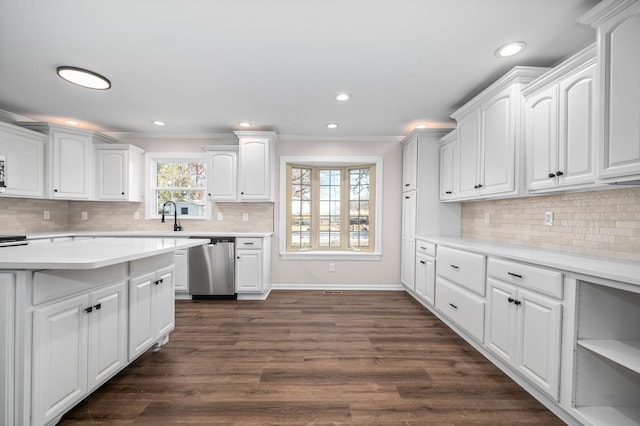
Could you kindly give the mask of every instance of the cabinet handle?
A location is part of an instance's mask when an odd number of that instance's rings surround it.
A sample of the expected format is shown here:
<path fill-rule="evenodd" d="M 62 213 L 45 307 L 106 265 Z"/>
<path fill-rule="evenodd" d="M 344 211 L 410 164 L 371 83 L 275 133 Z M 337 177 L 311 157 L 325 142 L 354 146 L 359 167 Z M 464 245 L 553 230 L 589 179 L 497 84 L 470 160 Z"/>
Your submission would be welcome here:
<path fill-rule="evenodd" d="M 87 313 L 91 313 L 93 311 L 93 307 L 90 306 L 90 307 L 84 309 L 85 312 Z"/>
<path fill-rule="evenodd" d="M 247 245 L 254 245 L 254 243 L 252 242 L 245 242 L 242 244 Z"/>
<path fill-rule="evenodd" d="M 516 274 L 511 272 L 507 272 L 508 275 L 519 278 L 521 278 L 519 279 L 523 278 L 523 276 L 519 274 Z"/>
<path fill-rule="evenodd" d="M 556 174 L 558 176 L 562 176 L 564 173 L 561 171 L 557 171 Z"/>
<path fill-rule="evenodd" d="M 557 175 L 553 173 L 549 173 L 548 176 L 550 178 L 552 178 L 556 176 Z"/>
<path fill-rule="evenodd" d="M 405 199 L 410 199 L 410 196 L 405 196 Z"/>
<path fill-rule="evenodd" d="M 426 250 L 426 247 L 421 246 L 420 248 L 423 250 Z"/>
<path fill-rule="evenodd" d="M 456 270 L 459 270 L 459 266 L 451 264 L 450 267 Z"/>
<path fill-rule="evenodd" d="M 100 310 L 101 308 L 101 303 L 97 303 L 99 304 L 94 305 L 94 307 L 96 310 Z"/>
<path fill-rule="evenodd" d="M 405 186 L 406 187 L 410 186 L 410 184 L 408 183 L 406 183 Z"/>
<path fill-rule="evenodd" d="M 509 296 L 508 301 L 510 303 L 512 303 L 516 300 L 514 299 L 510 297 Z"/>
<path fill-rule="evenodd" d="M 521 305 L 521 301 L 517 300 L 514 300 L 514 304 L 517 306 Z"/>
<path fill-rule="evenodd" d="M 153 282 L 155 283 L 153 284 L 158 285 L 160 282 L 160 280 L 157 280 Z"/>
<path fill-rule="evenodd" d="M 450 306 L 455 309 L 458 309 L 457 305 L 453 304 L 454 303 L 449 303 Z"/>
<path fill-rule="evenodd" d="M 479 186 L 478 185 L 474 185 L 474 189 L 478 189 Z"/>
<path fill-rule="evenodd" d="M 452 194 L 452 191 L 446 191 L 445 194 Z"/>
<path fill-rule="evenodd" d="M 426 262 L 421 260 L 420 263 L 422 264 L 426 264 Z"/>

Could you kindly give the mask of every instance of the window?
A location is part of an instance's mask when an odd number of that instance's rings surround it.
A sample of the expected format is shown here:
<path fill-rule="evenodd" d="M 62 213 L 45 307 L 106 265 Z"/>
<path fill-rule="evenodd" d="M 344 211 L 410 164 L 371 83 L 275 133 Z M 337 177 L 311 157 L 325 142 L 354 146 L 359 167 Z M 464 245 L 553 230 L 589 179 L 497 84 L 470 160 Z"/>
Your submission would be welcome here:
<path fill-rule="evenodd" d="M 319 254 L 334 255 L 343 253 L 360 254 L 378 254 L 376 235 L 379 205 L 378 194 L 376 190 L 376 177 L 381 167 L 382 160 L 378 158 L 367 158 L 368 162 L 339 160 L 330 161 L 281 158 L 281 169 L 285 170 L 283 177 L 284 186 L 281 191 L 286 201 L 281 203 L 282 215 L 281 254 L 303 254 L 307 255 Z"/>
<path fill-rule="evenodd" d="M 207 185 L 207 166 L 206 157 L 194 155 L 188 156 L 177 154 L 147 154 L 147 183 L 146 204 L 147 218 L 159 218 L 163 213 L 173 215 L 176 208 L 179 218 L 205 219 L 210 217 L 209 209 L 206 195 Z M 176 204 L 167 204 L 170 201 Z"/>

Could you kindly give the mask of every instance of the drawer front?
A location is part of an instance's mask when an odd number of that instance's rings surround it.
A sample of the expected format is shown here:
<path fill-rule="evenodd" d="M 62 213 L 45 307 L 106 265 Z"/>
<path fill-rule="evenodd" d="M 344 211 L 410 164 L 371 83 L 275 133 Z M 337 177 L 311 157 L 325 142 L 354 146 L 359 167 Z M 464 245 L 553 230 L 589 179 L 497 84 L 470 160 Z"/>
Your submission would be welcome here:
<path fill-rule="evenodd" d="M 436 281 L 435 301 L 435 305 L 437 309 L 461 327 L 465 331 L 475 339 L 481 343 L 483 342 L 484 333 L 485 301 L 478 297 L 439 277 Z"/>
<path fill-rule="evenodd" d="M 436 255 L 436 245 L 419 239 L 416 239 L 416 253 L 420 253 L 433 257 L 437 256 Z"/>
<path fill-rule="evenodd" d="M 262 249 L 262 245 L 263 239 L 261 238 L 236 238 L 236 249 Z"/>
<path fill-rule="evenodd" d="M 439 246 L 437 258 L 437 274 L 481 296 L 485 296 L 486 257 L 482 255 L 445 247 Z"/>
<path fill-rule="evenodd" d="M 519 263 L 500 259 L 489 258 L 487 266 L 488 275 L 500 280 L 547 295 L 560 299 L 563 297 L 563 292 L 562 273 Z"/>

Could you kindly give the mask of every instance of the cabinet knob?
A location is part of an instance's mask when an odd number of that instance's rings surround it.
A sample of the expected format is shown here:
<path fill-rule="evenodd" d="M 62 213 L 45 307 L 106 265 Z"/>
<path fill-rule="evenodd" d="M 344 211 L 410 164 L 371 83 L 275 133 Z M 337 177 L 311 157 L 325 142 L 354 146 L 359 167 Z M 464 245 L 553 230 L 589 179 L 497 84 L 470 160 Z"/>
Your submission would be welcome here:
<path fill-rule="evenodd" d="M 244 192 L 239 193 L 242 195 L 244 195 Z"/>
<path fill-rule="evenodd" d="M 478 188 L 482 188 L 484 186 L 482 184 L 478 184 Z"/>
<path fill-rule="evenodd" d="M 556 174 L 558 176 L 562 176 L 564 173 L 561 171 L 557 171 Z"/>
<path fill-rule="evenodd" d="M 556 176 L 557 175 L 553 173 L 549 173 L 548 176 L 550 178 L 552 178 Z"/>
<path fill-rule="evenodd" d="M 404 185 L 406 186 L 404 187 L 407 187 L 411 185 L 408 183 Z"/>
<path fill-rule="evenodd" d="M 122 192 L 121 195 L 125 195 L 125 192 Z"/>
<path fill-rule="evenodd" d="M 238 261 L 240 258 L 240 256 L 237 256 Z"/>
<path fill-rule="evenodd" d="M 54 192 L 58 192 L 58 189 L 54 189 Z"/>
<path fill-rule="evenodd" d="M 410 196 L 405 196 L 405 199 L 410 199 Z"/>

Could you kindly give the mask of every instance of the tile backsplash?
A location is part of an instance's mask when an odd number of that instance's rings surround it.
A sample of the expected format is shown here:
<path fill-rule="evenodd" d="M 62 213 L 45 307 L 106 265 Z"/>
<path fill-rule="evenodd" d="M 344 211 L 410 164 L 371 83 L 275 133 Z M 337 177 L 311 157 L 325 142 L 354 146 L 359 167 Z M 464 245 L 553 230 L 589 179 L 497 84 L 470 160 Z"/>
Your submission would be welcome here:
<path fill-rule="evenodd" d="M 557 250 L 579 254 L 625 260 L 640 261 L 640 188 L 627 188 L 499 200 L 462 203 L 462 233 L 464 237 L 539 248 Z M 553 212 L 553 225 L 549 226 L 544 224 L 545 212 Z M 488 212 L 489 224 L 485 224 L 485 216 Z"/>
<path fill-rule="evenodd" d="M 173 217 L 168 218 L 164 224 L 157 219 L 144 220 L 144 203 L 84 201 L 67 201 L 9 198 L 0 198 L 0 234 L 78 231 L 173 231 Z M 213 203 L 212 220 L 195 220 L 180 218 L 184 231 L 243 232 L 273 232 L 273 203 Z M 43 220 L 43 211 L 49 211 L 50 220 Z M 223 221 L 217 221 L 218 212 L 222 213 Z M 248 220 L 243 222 L 243 213 L 248 213 Z M 87 212 L 87 220 L 82 219 L 82 212 Z M 133 219 L 137 211 L 139 219 Z"/>

